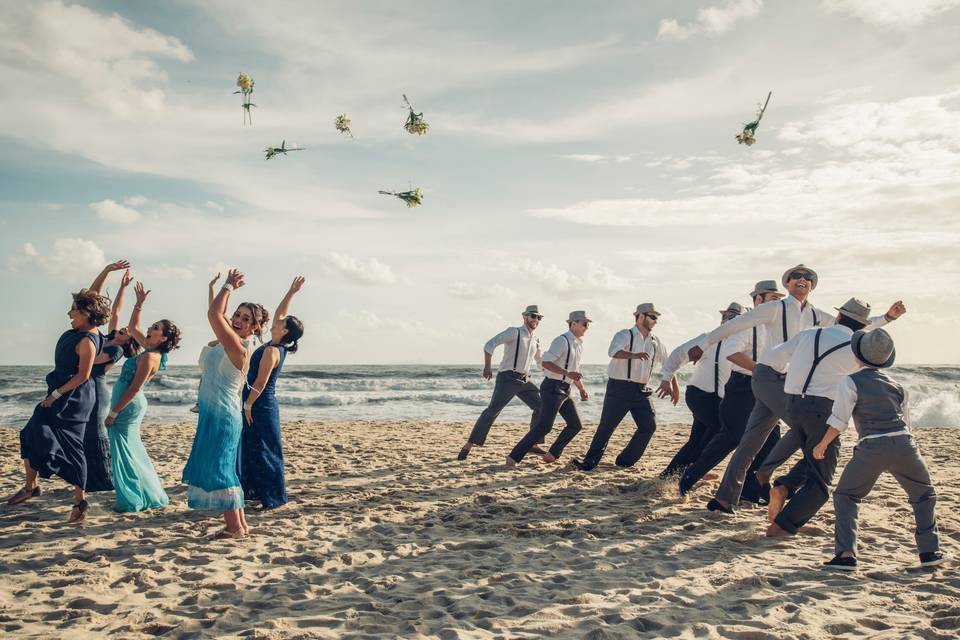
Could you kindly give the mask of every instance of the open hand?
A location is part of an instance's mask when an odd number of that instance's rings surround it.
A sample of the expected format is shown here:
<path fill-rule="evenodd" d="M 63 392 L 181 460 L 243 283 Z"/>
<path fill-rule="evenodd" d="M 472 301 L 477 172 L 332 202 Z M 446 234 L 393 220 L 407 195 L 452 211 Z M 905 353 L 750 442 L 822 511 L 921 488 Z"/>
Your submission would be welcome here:
<path fill-rule="evenodd" d="M 226 283 L 231 285 L 236 289 L 242 287 L 245 283 L 244 278 L 244 274 L 237 269 L 231 269 L 228 273 L 226 280 Z"/>
<path fill-rule="evenodd" d="M 580 388 L 579 391 L 581 401 L 585 401 L 584 402 L 589 400 L 589 395 L 585 388 Z"/>
<path fill-rule="evenodd" d="M 670 381 L 662 381 L 659 386 L 656 392 L 657 393 L 657 397 L 662 399 L 670 396 L 672 400 L 673 392 L 672 387 Z"/>
<path fill-rule="evenodd" d="M 221 276 L 221 272 L 217 272 L 216 274 L 209 283 L 208 286 L 212 289 L 219 280 Z"/>
<path fill-rule="evenodd" d="M 130 285 L 133 279 L 129 269 L 126 270 L 121 279 L 120 288 L 125 288 Z"/>
<path fill-rule="evenodd" d="M 574 381 L 578 381 L 582 379 L 582 374 L 578 372 L 568 372 L 570 371 L 566 372 L 565 377 L 566 377 Z"/>
<path fill-rule="evenodd" d="M 305 278 L 301 276 L 296 276 L 293 281 L 289 288 L 290 292 L 294 293 L 299 292 L 302 286 L 305 282 Z"/>
<path fill-rule="evenodd" d="M 252 425 L 253 421 L 252 414 L 252 408 L 250 407 L 244 406 L 244 412 L 247 422 L 248 425 Z"/>
<path fill-rule="evenodd" d="M 130 263 L 126 260 L 118 260 L 107 265 L 104 269 L 105 271 L 110 272 L 129 269 Z"/>
<path fill-rule="evenodd" d="M 142 306 L 149 294 L 150 294 L 151 290 L 146 290 L 142 284 L 142 282 L 138 281 L 135 286 L 135 291 L 137 302 L 136 301 L 137 306 Z"/>
<path fill-rule="evenodd" d="M 635 359 L 644 360 L 648 360 L 651 356 L 646 352 L 645 352 L 634 353 Z"/>

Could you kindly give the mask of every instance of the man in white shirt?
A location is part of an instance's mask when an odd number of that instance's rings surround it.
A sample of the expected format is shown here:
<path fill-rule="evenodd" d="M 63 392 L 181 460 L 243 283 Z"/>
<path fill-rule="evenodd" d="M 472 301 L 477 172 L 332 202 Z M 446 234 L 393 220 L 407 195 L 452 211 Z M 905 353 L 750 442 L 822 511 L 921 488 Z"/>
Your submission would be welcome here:
<path fill-rule="evenodd" d="M 707 354 L 697 362 L 686 387 L 685 401 L 693 417 L 693 422 L 688 440 L 678 451 L 661 474 L 661 479 L 676 474 L 680 474 L 697 459 L 704 446 L 720 430 L 719 406 L 724 394 L 724 388 L 735 366 L 727 357 L 733 353 L 741 353 L 750 348 L 745 344 L 740 333 L 731 338 L 721 341 Z M 675 348 L 665 360 L 661 369 L 661 383 L 656 395 L 661 398 L 671 396 L 673 391 L 671 381 L 675 380 L 675 374 L 689 361 L 688 350 L 701 341 L 705 334 L 700 335 Z M 725 310 L 721 310 L 721 324 L 741 315 L 744 310 L 740 303 L 731 302 Z"/>
<path fill-rule="evenodd" d="M 574 459 L 573 463 L 579 470 L 590 471 L 599 464 L 611 436 L 629 411 L 637 427 L 629 443 L 616 459 L 616 465 L 622 467 L 632 467 L 642 456 L 656 428 L 655 411 L 650 400 L 652 390 L 647 386 L 655 365 L 664 361 L 668 351 L 659 338 L 652 333 L 660 315 L 652 303 L 642 303 L 635 309 L 635 326 L 615 333 L 608 351 L 611 360 L 608 366 L 608 381 L 600 421 L 588 451 L 582 461 Z M 675 403 L 679 397 L 679 388 L 673 379 L 671 395 Z"/>
<path fill-rule="evenodd" d="M 839 457 L 839 439 L 834 439 L 827 448 L 823 458 L 817 459 L 811 454 L 828 430 L 827 420 L 831 414 L 838 385 L 845 376 L 858 370 L 860 365 L 851 348 L 851 339 L 855 331 L 863 330 L 870 322 L 870 305 L 853 297 L 840 307 L 833 326 L 807 329 L 767 353 L 767 364 L 777 372 L 785 373 L 784 390 L 787 396 L 786 419 L 791 429 L 799 438 L 804 457 L 784 476 L 776 480 L 770 494 L 769 512 L 773 520 L 766 533 L 771 537 L 793 535 L 816 514 L 826 501 Z M 792 497 L 781 510 L 785 500 L 792 492 Z"/>
<path fill-rule="evenodd" d="M 756 400 L 742 438 L 728 464 L 715 498 L 708 503 L 707 509 L 732 513 L 739 501 L 747 471 L 778 421 L 785 415 L 786 397 L 783 391 L 784 375 L 770 368 L 764 359 L 770 350 L 786 341 L 803 329 L 815 326 L 828 326 L 834 323 L 834 317 L 808 303 L 807 298 L 818 282 L 818 276 L 813 269 L 801 264 L 784 272 L 781 280 L 789 295 L 784 299 L 765 303 L 712 331 L 701 345 L 691 348 L 689 355 L 691 360 L 696 361 L 703 355 L 703 349 L 738 332 L 757 326 L 763 328 L 765 347 L 754 370 L 751 385 Z M 891 306 L 887 314 L 871 319 L 871 327 L 881 326 L 897 318 L 905 312 L 902 302 L 898 301 Z"/>
<path fill-rule="evenodd" d="M 492 377 L 492 356 L 497 346 L 504 345 L 503 357 L 499 367 L 492 397 L 488 406 L 478 418 L 465 444 L 458 455 L 458 460 L 465 460 L 473 446 L 483 446 L 490 428 L 503 409 L 514 397 L 518 397 L 533 411 L 530 424 L 532 430 L 538 421 L 541 401 L 539 390 L 528 378 L 531 363 L 535 362 L 539 365 L 541 361 L 541 350 L 539 337 L 534 335 L 542 316 L 537 305 L 528 305 L 522 314 L 523 322 L 521 326 L 509 327 L 486 342 L 484 346 L 484 360 L 483 377 L 488 380 Z"/>
<path fill-rule="evenodd" d="M 506 460 L 506 467 L 514 468 L 537 442 L 542 442 L 552 428 L 558 413 L 564 418 L 565 426 L 548 452 L 542 455 L 545 462 L 554 462 L 561 455 L 564 449 L 583 427 L 574 401 L 570 396 L 570 381 L 578 388 L 581 400 L 586 401 L 589 396 L 583 385 L 580 371 L 582 354 L 582 338 L 592 321 L 588 318 L 584 310 L 570 312 L 568 319 L 568 331 L 554 339 L 549 348 L 542 356 L 542 366 L 545 376 L 540 388 L 541 406 L 539 421 L 516 445 Z"/>

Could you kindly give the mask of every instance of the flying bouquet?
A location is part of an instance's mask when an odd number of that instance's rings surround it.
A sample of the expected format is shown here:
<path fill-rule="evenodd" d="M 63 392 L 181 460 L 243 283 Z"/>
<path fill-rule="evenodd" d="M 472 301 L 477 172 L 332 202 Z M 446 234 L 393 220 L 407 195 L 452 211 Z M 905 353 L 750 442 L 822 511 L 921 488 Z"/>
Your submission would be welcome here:
<path fill-rule="evenodd" d="M 285 155 L 291 151 L 298 151 L 304 149 L 294 144 L 289 149 L 285 145 L 285 139 L 279 147 L 267 147 L 265 150 L 266 160 L 272 159 L 274 157 L 281 154 Z"/>
<path fill-rule="evenodd" d="M 418 187 L 409 191 L 399 192 L 386 191 L 382 190 L 377 192 L 381 194 L 394 196 L 402 200 L 406 204 L 408 208 L 412 208 L 422 204 L 423 196 L 421 189 Z"/>
<path fill-rule="evenodd" d="M 408 117 L 404 127 L 408 133 L 422 136 L 428 132 L 430 126 L 423 119 L 423 113 L 416 113 L 405 94 L 402 95 L 409 111 Z"/>
<path fill-rule="evenodd" d="M 350 130 L 351 121 L 345 113 L 339 115 L 335 120 L 335 127 L 337 131 L 343 134 L 348 135 L 353 139 L 353 135 L 351 129 Z"/>
<path fill-rule="evenodd" d="M 768 92 L 767 98 L 762 108 L 758 102 L 758 110 L 756 120 L 744 125 L 743 130 L 735 136 L 738 143 L 750 146 L 756 142 L 755 137 L 755 132 L 761 120 L 769 102 L 772 92 Z"/>
<path fill-rule="evenodd" d="M 254 88 L 254 81 L 250 75 L 241 72 L 237 80 L 236 85 L 241 89 L 233 94 L 241 94 L 243 99 L 242 106 L 244 110 L 244 125 L 249 119 L 249 123 L 252 127 L 252 116 L 251 107 L 257 107 L 251 102 L 251 98 Z"/>

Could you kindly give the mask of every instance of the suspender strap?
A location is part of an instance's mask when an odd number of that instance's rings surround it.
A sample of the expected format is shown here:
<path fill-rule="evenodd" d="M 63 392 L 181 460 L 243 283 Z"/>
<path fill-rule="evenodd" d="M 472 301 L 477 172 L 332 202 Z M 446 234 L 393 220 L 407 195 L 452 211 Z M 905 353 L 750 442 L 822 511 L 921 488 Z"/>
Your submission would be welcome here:
<path fill-rule="evenodd" d="M 820 323 L 815 309 L 811 305 L 811 310 L 814 323 L 814 326 L 819 326 Z"/>
<path fill-rule="evenodd" d="M 714 392 L 719 395 L 719 359 L 722 342 L 721 340 L 717 345 L 715 354 L 714 371 Z"/>
<path fill-rule="evenodd" d="M 518 332 L 516 345 L 515 356 L 513 366 L 514 371 L 516 371 L 518 362 L 519 350 L 520 345 L 521 331 L 519 326 L 517 330 Z"/>
<path fill-rule="evenodd" d="M 571 351 L 571 345 L 569 340 L 564 333 L 563 336 L 567 344 L 567 351 L 564 368 L 566 371 L 568 368 L 570 359 Z M 561 381 L 563 382 L 566 380 L 566 376 L 563 376 Z"/>
<path fill-rule="evenodd" d="M 629 381 L 631 378 L 632 363 L 632 359 L 628 358 L 627 365 L 627 380 Z M 632 352 L 634 340 L 634 336 L 632 328 L 628 330 L 630 336 L 629 351 L 631 354 Z"/>
<path fill-rule="evenodd" d="M 815 371 L 819 364 L 830 354 L 850 345 L 850 341 L 844 342 L 829 349 L 821 355 L 819 352 L 819 343 L 822 329 L 817 329 L 815 336 L 814 351 L 814 360 L 801 391 L 801 396 L 804 396 L 811 382 Z"/>
<path fill-rule="evenodd" d="M 784 300 L 781 300 L 782 312 L 782 328 L 783 342 L 787 342 L 788 340 L 787 320 L 786 316 L 787 312 L 786 304 Z"/>
<path fill-rule="evenodd" d="M 757 358 L 757 347 L 758 331 L 756 325 L 752 329 L 752 359 L 756 364 Z"/>

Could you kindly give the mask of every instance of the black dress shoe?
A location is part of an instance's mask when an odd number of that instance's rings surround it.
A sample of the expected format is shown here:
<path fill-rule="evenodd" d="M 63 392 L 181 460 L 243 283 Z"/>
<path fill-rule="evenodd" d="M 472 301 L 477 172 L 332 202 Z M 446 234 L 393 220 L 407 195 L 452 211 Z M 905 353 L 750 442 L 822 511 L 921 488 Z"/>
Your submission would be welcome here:
<path fill-rule="evenodd" d="M 571 464 L 579 470 L 588 472 L 594 469 L 597 466 L 588 464 L 584 461 L 575 458 L 571 460 Z"/>
<path fill-rule="evenodd" d="M 536 445 L 535 445 L 530 448 L 529 452 L 538 455 L 542 455 L 546 453 L 547 452 L 540 447 Z"/>
<path fill-rule="evenodd" d="M 463 447 L 458 454 L 457 459 L 458 461 L 462 461 L 466 459 L 469 455 L 470 449 Z"/>
<path fill-rule="evenodd" d="M 706 506 L 709 511 L 720 511 L 727 514 L 731 515 L 735 513 L 733 509 L 725 506 L 715 499 L 711 499 Z"/>
<path fill-rule="evenodd" d="M 948 556 L 939 551 L 927 552 L 919 554 L 920 562 L 920 567 L 930 567 L 940 565 L 948 560 Z"/>
<path fill-rule="evenodd" d="M 857 568 L 857 559 L 854 557 L 843 557 L 837 554 L 833 559 L 822 564 L 825 568 L 844 571 L 855 571 Z"/>

